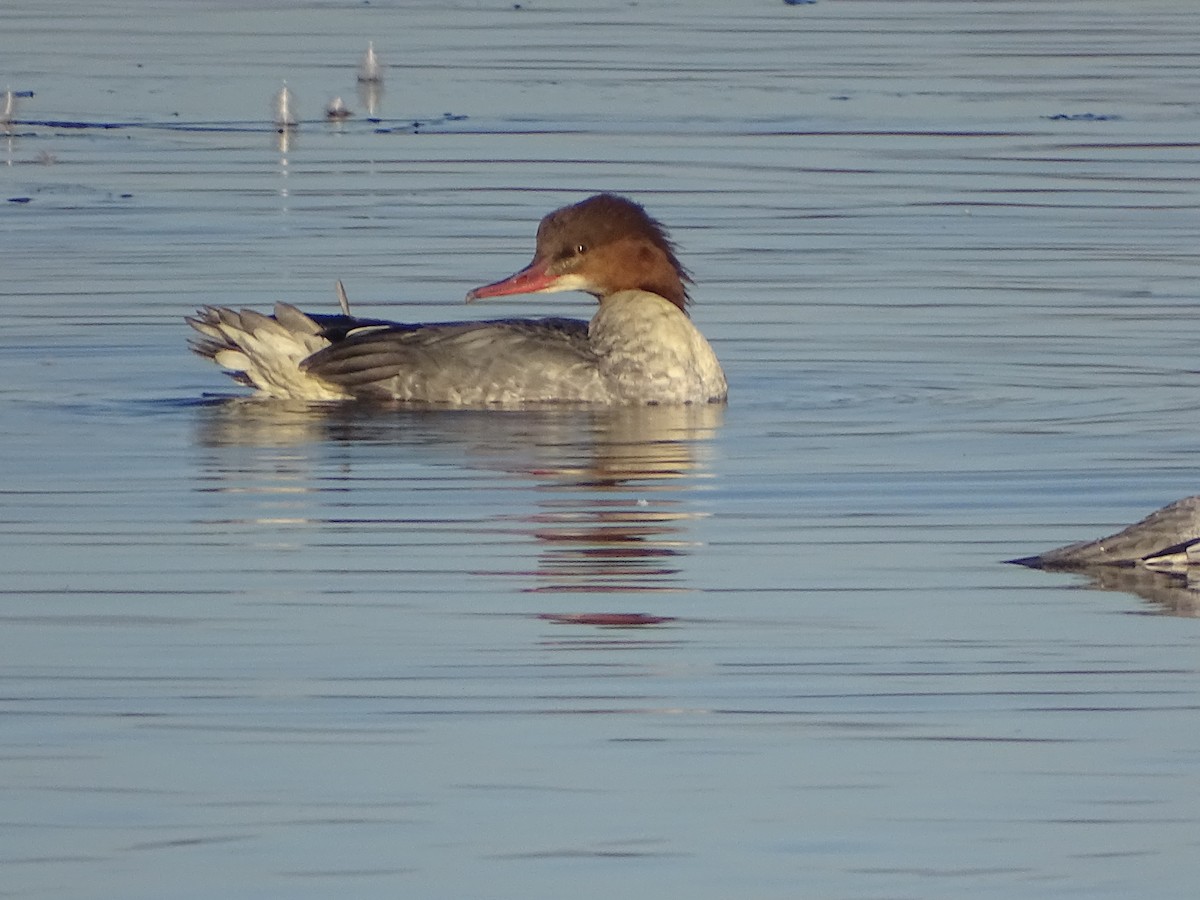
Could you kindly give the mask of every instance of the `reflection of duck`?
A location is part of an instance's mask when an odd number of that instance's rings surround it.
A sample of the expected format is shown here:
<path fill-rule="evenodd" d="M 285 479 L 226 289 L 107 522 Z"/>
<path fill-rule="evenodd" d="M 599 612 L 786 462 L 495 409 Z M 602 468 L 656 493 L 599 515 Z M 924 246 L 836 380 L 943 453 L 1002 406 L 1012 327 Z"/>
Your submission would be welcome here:
<path fill-rule="evenodd" d="M 1077 543 L 1054 549 L 1039 555 L 1008 560 L 1012 563 L 1045 570 L 1083 573 L 1090 577 L 1094 588 L 1133 593 L 1159 605 L 1167 612 L 1179 615 L 1196 615 L 1200 607 L 1200 496 L 1191 496 L 1169 504 L 1119 532 L 1093 541 Z"/>
<path fill-rule="evenodd" d="M 1152 604 L 1159 613 L 1184 617 L 1200 617 L 1200 572 L 1193 567 L 1183 571 L 1164 571 L 1138 566 L 1127 567 L 1106 565 L 1080 571 L 1090 580 L 1085 587 L 1097 590 L 1121 592 L 1137 596 Z"/>
<path fill-rule="evenodd" d="M 472 290 L 467 301 L 505 295 L 579 290 L 594 294 L 601 303 L 591 322 L 558 318 L 410 325 L 340 316 L 309 316 L 286 304 L 277 305 L 274 317 L 207 306 L 188 322 L 202 335 L 192 341 L 193 350 L 234 372 L 234 378 L 271 396 L 311 400 L 366 398 L 467 406 L 565 401 L 611 404 L 702 403 L 725 400 L 726 379 L 711 347 L 687 316 L 686 274 L 664 229 L 633 201 L 603 193 L 545 216 L 538 229 L 534 261 L 510 278 Z"/>
<path fill-rule="evenodd" d="M 715 434 L 724 410 L 719 405 L 619 408 L 598 420 L 591 466 L 580 469 L 565 469 L 555 474 L 559 489 L 541 499 L 538 511 L 527 518 L 528 532 L 539 542 L 538 584 L 530 591 L 611 593 L 615 592 L 645 593 L 684 590 L 684 559 L 694 551 L 697 542 L 689 534 L 692 523 L 706 515 L 685 499 L 694 487 L 680 479 L 694 478 L 703 468 L 703 446 Z"/>
<path fill-rule="evenodd" d="M 429 504 L 437 505 L 439 519 L 456 501 L 465 504 L 456 526 L 473 533 L 506 534 L 515 547 L 535 548 L 497 555 L 497 567 L 469 573 L 477 577 L 516 579 L 523 590 L 581 593 L 614 592 L 640 593 L 687 590 L 685 560 L 698 545 L 691 529 L 706 514 L 694 500 L 707 466 L 707 448 L 721 425 L 725 407 L 712 404 L 681 406 L 556 407 L 504 412 L 452 411 L 388 415 L 373 407 L 354 404 L 314 405 L 235 398 L 200 407 L 199 445 L 208 448 L 204 491 L 260 494 L 264 522 L 308 512 L 308 525 L 321 527 L 325 497 L 337 496 L 335 516 L 344 527 L 356 487 L 370 495 L 372 509 L 385 502 L 392 510 L 387 519 L 371 519 L 373 525 L 392 529 L 426 517 Z M 532 506 L 516 512 L 508 502 L 491 511 L 477 499 L 481 483 L 477 473 L 463 478 L 460 469 L 488 472 L 495 485 L 526 483 L 535 489 Z M 409 475 L 395 476 L 395 498 L 388 498 L 389 483 L 372 474 L 364 483 L 357 461 L 371 474 L 381 453 L 394 463 L 399 454 Z M 339 461 L 334 473 L 319 463 L 332 455 Z M 423 490 L 413 493 L 408 477 L 418 478 Z"/>
<path fill-rule="evenodd" d="M 383 83 L 379 82 L 360 82 L 356 85 L 356 92 L 360 103 L 366 110 L 368 120 L 377 120 L 384 93 Z"/>

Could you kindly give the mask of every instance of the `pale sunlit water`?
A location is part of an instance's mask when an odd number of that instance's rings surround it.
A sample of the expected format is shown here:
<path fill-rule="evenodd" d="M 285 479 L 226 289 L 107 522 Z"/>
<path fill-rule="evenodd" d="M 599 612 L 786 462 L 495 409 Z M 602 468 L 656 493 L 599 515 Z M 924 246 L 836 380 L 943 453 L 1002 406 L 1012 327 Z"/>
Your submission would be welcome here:
<path fill-rule="evenodd" d="M 1199 657 L 1195 593 L 1018 569 L 1000 561 L 1102 534 L 1200 488 L 1196 312 L 1200 21 L 1191 2 L 1089 0 L 545 3 L 14 2 L 0 12 L 0 83 L 19 93 L 16 120 L 0 138 L 0 461 L 0 896 L 50 898 L 370 897 L 1191 898 L 1200 869 Z M 670 226 L 696 279 L 694 316 L 724 361 L 732 390 L 725 410 L 426 412 L 257 403 L 186 349 L 183 316 L 205 302 L 334 310 L 337 277 L 361 313 L 409 320 L 590 312 L 589 298 L 561 294 L 462 307 L 464 292 L 527 263 L 540 215 L 602 189 L 629 194 Z M 381 96 L 359 90 L 354 71 L 369 39 L 388 68 Z M 288 136 L 271 126 L 271 99 L 286 78 L 304 121 Z M 357 115 L 326 124 L 321 109 L 338 94 Z"/>

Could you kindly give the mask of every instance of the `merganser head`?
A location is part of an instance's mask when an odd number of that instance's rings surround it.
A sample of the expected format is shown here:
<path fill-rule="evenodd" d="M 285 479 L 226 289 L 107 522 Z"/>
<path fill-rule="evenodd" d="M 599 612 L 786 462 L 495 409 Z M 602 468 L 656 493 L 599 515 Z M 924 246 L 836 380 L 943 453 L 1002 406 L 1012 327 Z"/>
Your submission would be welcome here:
<path fill-rule="evenodd" d="M 641 289 L 660 295 L 685 311 L 689 298 L 685 285 L 692 279 L 676 257 L 676 249 L 662 225 L 647 214 L 641 206 L 625 198 L 605 192 L 550 213 L 541 220 L 537 233 L 535 254 L 530 264 L 510 277 L 472 290 L 466 297 L 468 303 L 485 297 L 578 290 L 593 294 L 601 300 L 617 291 Z"/>

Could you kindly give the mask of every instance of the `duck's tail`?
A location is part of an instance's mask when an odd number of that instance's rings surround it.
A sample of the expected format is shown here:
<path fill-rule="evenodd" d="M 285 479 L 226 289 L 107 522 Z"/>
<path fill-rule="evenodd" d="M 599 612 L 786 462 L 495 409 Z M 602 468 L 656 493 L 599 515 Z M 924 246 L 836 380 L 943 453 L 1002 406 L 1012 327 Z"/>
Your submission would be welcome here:
<path fill-rule="evenodd" d="M 237 311 L 224 307 L 205 306 L 186 320 L 197 333 L 189 342 L 193 351 L 227 369 L 234 380 L 274 397 L 307 400 L 344 399 L 350 395 L 336 386 L 309 375 L 301 367 L 301 361 L 331 344 L 319 322 L 287 303 L 277 303 L 272 317 L 250 310 Z"/>

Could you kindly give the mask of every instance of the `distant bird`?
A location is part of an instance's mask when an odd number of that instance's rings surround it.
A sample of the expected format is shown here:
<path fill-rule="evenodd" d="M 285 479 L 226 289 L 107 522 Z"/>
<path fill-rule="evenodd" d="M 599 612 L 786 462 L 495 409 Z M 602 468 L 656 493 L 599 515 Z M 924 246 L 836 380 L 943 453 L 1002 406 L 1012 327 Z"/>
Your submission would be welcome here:
<path fill-rule="evenodd" d="M 353 112 L 346 107 L 342 97 L 339 96 L 332 99 L 326 107 L 325 112 L 326 118 L 332 120 L 343 120 L 352 117 Z"/>
<path fill-rule="evenodd" d="M 358 72 L 357 80 L 362 83 L 379 84 L 383 82 L 383 66 L 374 50 L 373 41 L 371 41 L 361 61 Z"/>
<path fill-rule="evenodd" d="M 16 112 L 17 104 L 16 94 L 8 87 L 4 94 L 2 107 L 0 107 L 0 124 L 5 125 L 9 125 L 14 121 Z"/>
<path fill-rule="evenodd" d="M 1097 540 L 1067 545 L 1036 556 L 1014 559 L 1007 562 L 1040 569 L 1060 571 L 1089 571 L 1101 566 L 1138 567 L 1162 571 L 1178 571 L 1200 565 L 1200 494 L 1173 502 L 1117 533 Z"/>
<path fill-rule="evenodd" d="M 294 113 L 294 109 L 296 104 L 294 95 L 289 89 L 285 80 L 281 89 L 275 96 L 273 103 L 274 115 L 274 123 L 280 131 L 296 127 L 298 123 Z"/>

